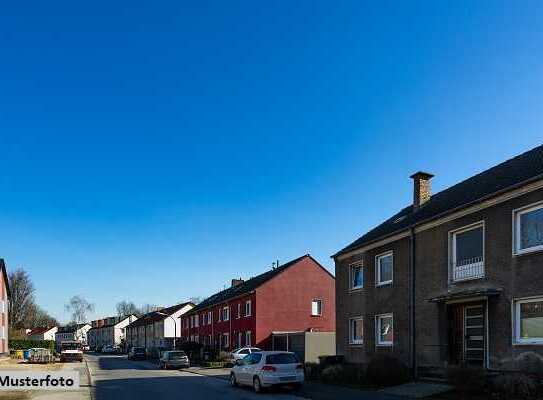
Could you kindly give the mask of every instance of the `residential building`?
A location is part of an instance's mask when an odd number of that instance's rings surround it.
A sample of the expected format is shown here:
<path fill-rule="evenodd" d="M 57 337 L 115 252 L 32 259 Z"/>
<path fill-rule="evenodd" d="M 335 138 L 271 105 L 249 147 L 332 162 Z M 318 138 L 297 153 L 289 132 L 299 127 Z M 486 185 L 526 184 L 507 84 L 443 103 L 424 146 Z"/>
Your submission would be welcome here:
<path fill-rule="evenodd" d="M 163 348 L 168 348 L 170 349 L 174 347 L 174 340 L 181 338 L 181 327 L 179 318 L 184 314 L 191 310 L 195 305 L 191 302 L 186 302 L 145 314 L 138 319 L 127 326 L 126 331 L 127 343 L 129 348 L 134 346 L 143 347 L 149 350 Z"/>
<path fill-rule="evenodd" d="M 120 316 L 106 318 L 99 320 L 91 321 L 91 328 L 88 332 L 87 336 L 88 344 L 92 350 L 96 350 L 101 349 L 103 346 L 110 345 L 124 346 L 126 341 L 126 327 L 131 323 L 137 320 L 136 315 L 134 315 L 119 317 Z"/>
<path fill-rule="evenodd" d="M 451 365 L 469 365 L 492 369 L 518 368 L 527 355 L 543 356 L 543 204 L 543 145 L 432 195 L 430 173 L 419 172 L 411 176 L 414 182 L 412 203 L 334 255 L 336 267 L 337 352 L 351 362 L 366 363 L 377 353 L 393 354 L 410 366 L 414 372 L 426 373 L 442 370 Z"/>
<path fill-rule="evenodd" d="M 8 302 L 10 297 L 10 293 L 9 282 L 6 267 L 4 260 L 0 258 L 0 328 L 0 356 L 3 355 L 9 354 L 8 343 L 9 320 L 8 315 Z"/>
<path fill-rule="evenodd" d="M 58 330 L 57 325 L 52 327 L 39 327 L 31 329 L 27 334 L 27 338 L 30 340 L 42 340 L 55 341 L 55 336 Z"/>
<path fill-rule="evenodd" d="M 91 329 L 91 325 L 87 323 L 78 324 L 70 325 L 63 327 L 59 327 L 55 335 L 55 339 L 57 347 L 60 346 L 61 341 L 70 341 L 75 340 L 79 341 L 83 344 L 87 345 L 87 332 Z"/>
<path fill-rule="evenodd" d="M 245 345 L 256 346 L 266 349 L 272 349 L 272 333 L 297 333 L 309 331 L 334 332 L 335 326 L 334 276 L 308 254 L 245 281 L 233 278 L 231 287 L 215 294 L 206 299 L 182 317 L 182 332 L 184 340 L 198 342 L 211 348 L 228 351 Z"/>

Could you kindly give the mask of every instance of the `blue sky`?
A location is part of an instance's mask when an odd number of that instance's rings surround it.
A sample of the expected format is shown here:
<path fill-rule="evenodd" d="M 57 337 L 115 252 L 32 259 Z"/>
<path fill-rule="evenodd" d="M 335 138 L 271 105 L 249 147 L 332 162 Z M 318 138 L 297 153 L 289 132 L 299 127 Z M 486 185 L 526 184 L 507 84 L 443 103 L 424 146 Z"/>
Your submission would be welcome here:
<path fill-rule="evenodd" d="M 498 2 L 414 2 L 399 8 L 398 4 L 351 1 L 243 2 L 123 2 L 42 2 L 4 5 L 0 18 L 0 185 L 0 254 L 11 269 L 22 266 L 33 276 L 39 303 L 60 320 L 68 320 L 63 308 L 69 297 L 80 293 L 96 305 L 96 316 L 111 315 L 118 300 L 167 305 L 195 296 L 206 296 L 220 289 L 234 277 L 249 277 L 265 271 L 276 258 L 283 262 L 309 252 L 333 272 L 330 255 L 412 200 L 410 174 L 420 169 L 433 172 L 436 191 L 541 143 L 543 88 L 543 12 L 541 4 L 523 2 L 524 7 Z"/>

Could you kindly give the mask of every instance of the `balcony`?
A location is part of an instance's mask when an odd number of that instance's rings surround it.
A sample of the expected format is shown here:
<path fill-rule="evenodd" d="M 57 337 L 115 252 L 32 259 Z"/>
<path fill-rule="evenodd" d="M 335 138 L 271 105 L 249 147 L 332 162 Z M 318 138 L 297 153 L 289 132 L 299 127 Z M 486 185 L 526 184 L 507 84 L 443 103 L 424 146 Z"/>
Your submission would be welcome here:
<path fill-rule="evenodd" d="M 478 279 L 484 277 L 484 261 L 483 257 L 474 257 L 476 258 L 465 259 L 453 264 L 453 282 L 456 282 L 474 279 Z"/>

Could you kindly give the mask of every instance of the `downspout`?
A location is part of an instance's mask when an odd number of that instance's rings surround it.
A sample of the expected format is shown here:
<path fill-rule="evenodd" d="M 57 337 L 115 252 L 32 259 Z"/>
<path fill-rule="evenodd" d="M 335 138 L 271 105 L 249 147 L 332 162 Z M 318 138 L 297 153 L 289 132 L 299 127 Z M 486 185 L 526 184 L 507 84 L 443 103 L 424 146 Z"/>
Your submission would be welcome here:
<path fill-rule="evenodd" d="M 416 261 L 415 244 L 415 232 L 413 226 L 410 229 L 410 272 L 411 276 L 410 283 L 410 354 L 411 368 L 413 379 L 416 380 L 418 375 L 417 372 L 416 347 L 416 327 L 415 320 L 416 314 L 415 310 L 416 298 L 415 288 L 416 280 L 416 270 L 415 265 Z"/>

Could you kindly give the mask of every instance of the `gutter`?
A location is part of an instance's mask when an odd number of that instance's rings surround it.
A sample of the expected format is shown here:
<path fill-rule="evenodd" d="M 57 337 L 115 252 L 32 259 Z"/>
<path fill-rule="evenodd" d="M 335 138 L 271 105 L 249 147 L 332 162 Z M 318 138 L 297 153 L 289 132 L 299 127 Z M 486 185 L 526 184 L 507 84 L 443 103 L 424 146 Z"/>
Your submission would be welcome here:
<path fill-rule="evenodd" d="M 416 281 L 415 254 L 415 232 L 413 226 L 410 229 L 410 249 L 409 262 L 411 279 L 410 280 L 410 330 L 410 360 L 413 379 L 416 380 L 418 375 L 417 371 L 416 348 L 416 326 L 415 322 L 416 314 L 416 294 L 415 287 Z"/>

